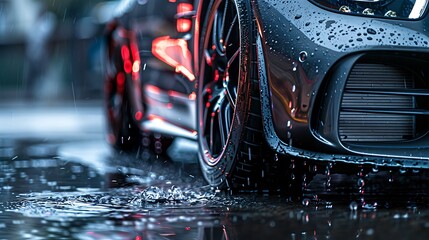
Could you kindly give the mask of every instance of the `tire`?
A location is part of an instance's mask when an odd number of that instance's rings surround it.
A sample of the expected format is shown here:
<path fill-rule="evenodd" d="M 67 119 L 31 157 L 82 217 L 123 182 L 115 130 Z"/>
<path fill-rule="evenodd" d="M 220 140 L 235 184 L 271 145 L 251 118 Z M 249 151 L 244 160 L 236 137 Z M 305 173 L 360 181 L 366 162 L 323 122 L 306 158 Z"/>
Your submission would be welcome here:
<path fill-rule="evenodd" d="M 200 61 L 197 108 L 197 121 L 199 152 L 199 158 L 203 174 L 210 185 L 214 187 L 234 189 L 259 189 L 263 184 L 262 179 L 269 176 L 264 172 L 265 160 L 261 148 L 265 142 L 262 127 L 262 121 L 260 107 L 259 84 L 257 76 L 256 51 L 254 43 L 255 25 L 249 1 L 235 0 L 211 0 L 207 5 L 207 12 L 202 17 L 200 45 L 199 50 Z"/>
<path fill-rule="evenodd" d="M 107 138 L 109 143 L 118 151 L 131 152 L 136 151 L 141 146 L 142 138 L 143 138 L 142 133 L 136 122 L 132 113 L 129 92 L 131 87 L 133 87 L 131 83 L 131 77 L 121 69 L 122 63 L 118 63 L 119 59 L 117 55 L 117 50 L 113 52 L 109 50 L 109 58 L 106 60 L 110 63 L 107 66 L 111 68 L 107 74 L 105 86 L 105 104 L 106 108 L 108 133 Z"/>

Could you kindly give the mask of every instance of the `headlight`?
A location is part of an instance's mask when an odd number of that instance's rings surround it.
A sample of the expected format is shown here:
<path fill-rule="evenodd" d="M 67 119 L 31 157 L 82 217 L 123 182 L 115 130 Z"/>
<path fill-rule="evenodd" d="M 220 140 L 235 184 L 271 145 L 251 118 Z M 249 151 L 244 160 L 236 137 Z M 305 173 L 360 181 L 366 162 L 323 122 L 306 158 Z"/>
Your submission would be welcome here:
<path fill-rule="evenodd" d="M 427 7 L 429 0 L 309 0 L 312 2 L 320 6 L 343 13 L 352 14 L 375 16 L 380 17 L 392 18 L 411 19 L 417 19 L 423 16 Z"/>

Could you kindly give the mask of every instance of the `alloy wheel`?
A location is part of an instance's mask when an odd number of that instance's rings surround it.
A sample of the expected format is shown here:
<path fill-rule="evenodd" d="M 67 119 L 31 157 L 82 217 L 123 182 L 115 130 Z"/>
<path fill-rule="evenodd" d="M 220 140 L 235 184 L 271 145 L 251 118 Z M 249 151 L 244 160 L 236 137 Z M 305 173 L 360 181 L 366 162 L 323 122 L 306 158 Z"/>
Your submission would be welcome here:
<path fill-rule="evenodd" d="M 230 137 L 232 123 L 236 110 L 236 104 L 240 71 L 240 29 L 237 8 L 234 1 L 227 0 L 225 1 L 215 1 L 212 13 L 208 18 L 207 31 L 205 32 L 203 50 L 203 61 L 201 69 L 200 106 L 199 118 L 200 130 L 200 140 L 205 152 L 205 160 L 209 165 L 213 165 L 218 162 L 224 151 Z"/>

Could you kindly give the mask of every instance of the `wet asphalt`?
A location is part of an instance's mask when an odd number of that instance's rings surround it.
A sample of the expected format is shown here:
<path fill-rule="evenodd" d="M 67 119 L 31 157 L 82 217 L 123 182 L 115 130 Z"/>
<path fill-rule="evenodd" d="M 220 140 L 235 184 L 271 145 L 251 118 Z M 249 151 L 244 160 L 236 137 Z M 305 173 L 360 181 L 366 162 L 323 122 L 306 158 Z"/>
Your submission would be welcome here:
<path fill-rule="evenodd" d="M 385 183 L 393 189 L 390 194 L 378 194 L 375 190 L 362 206 L 361 198 L 367 193 L 359 192 L 352 196 L 337 192 L 335 188 L 326 190 L 326 177 L 322 174 L 314 176 L 308 186 L 315 186 L 311 194 L 292 196 L 286 193 L 269 194 L 265 192 L 232 193 L 219 191 L 208 186 L 201 175 L 195 154 L 182 149 L 183 145 L 177 144 L 175 149 L 158 152 L 147 146 L 132 154 L 115 151 L 105 141 L 105 126 L 101 102 L 73 102 L 47 105 L 15 104 L 4 104 L 0 106 L 0 239 L 202 239 L 206 240 L 237 239 L 426 239 L 429 235 L 429 207 L 426 194 L 428 190 L 424 184 L 416 193 L 405 194 L 407 187 L 414 184 L 411 180 L 401 185 L 401 192 L 395 192 L 395 183 L 409 178 L 407 174 L 388 172 Z M 348 177 L 333 175 L 328 180 L 334 184 L 340 182 L 356 182 L 356 176 Z M 158 136 L 148 136 L 148 141 L 158 141 Z M 381 182 L 369 179 L 366 188 L 370 183 Z M 400 195 L 408 195 L 399 201 Z M 324 184 L 324 191 L 319 189 Z"/>

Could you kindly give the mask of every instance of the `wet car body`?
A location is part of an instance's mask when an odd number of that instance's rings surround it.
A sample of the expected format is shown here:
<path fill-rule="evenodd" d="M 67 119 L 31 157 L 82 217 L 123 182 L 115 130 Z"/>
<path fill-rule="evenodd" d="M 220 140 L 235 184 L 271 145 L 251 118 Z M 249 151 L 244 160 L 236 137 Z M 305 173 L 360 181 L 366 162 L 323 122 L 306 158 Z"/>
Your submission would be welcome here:
<path fill-rule="evenodd" d="M 264 123 L 264 128 L 270 146 L 279 152 L 312 159 L 329 160 L 362 164 L 368 163 L 385 166 L 427 168 L 428 153 L 427 140 L 427 128 L 423 122 L 427 119 L 427 106 L 424 99 L 427 95 L 426 69 L 429 37 L 424 33 L 428 23 L 427 16 L 417 20 L 386 18 L 339 13 L 331 11 L 309 1 L 271 1 L 257 0 L 254 5 L 259 29 L 259 63 L 261 67 L 260 76 L 263 94 L 263 107 Z M 409 76 L 416 82 L 393 86 Z M 407 132 L 406 128 L 411 128 L 409 137 Z M 413 102 L 407 105 L 407 101 Z"/>
<path fill-rule="evenodd" d="M 388 10 L 392 6 L 398 9 L 397 1 L 381 1 L 376 12 L 361 7 L 379 4 L 371 1 L 331 1 L 327 0 L 293 1 L 260 0 L 246 1 L 166 1 L 123 1 L 117 17 L 108 28 L 107 37 L 114 67 L 106 86 L 108 97 L 112 89 L 121 96 L 119 103 L 110 104 L 118 97 L 108 98 L 108 114 L 116 112 L 117 119 L 110 120 L 114 134 L 109 134 L 109 141 L 120 149 L 128 148 L 123 144 L 128 141 L 134 146 L 144 141 L 136 131 L 154 132 L 197 140 L 203 172 L 211 185 L 224 187 L 252 185 L 256 187 L 262 178 L 269 178 L 268 169 L 276 169 L 263 148 L 266 143 L 274 152 L 291 158 L 308 159 L 326 163 L 340 162 L 360 166 L 375 166 L 401 168 L 428 168 L 429 153 L 426 121 L 429 107 L 426 101 L 429 90 L 425 78 L 429 73 L 426 67 L 429 60 L 428 47 L 429 38 L 425 32 L 428 21 L 425 12 L 427 1 L 417 1 L 421 9 L 417 17 L 408 17 L 402 13 Z M 211 95 L 206 99 L 201 93 L 221 90 L 204 87 L 217 82 L 219 74 L 225 79 L 223 85 L 227 85 L 233 73 L 222 68 L 228 53 L 216 53 L 216 43 L 211 47 L 210 38 L 217 38 L 216 22 L 219 15 L 226 19 L 232 31 L 238 15 L 240 24 L 236 43 L 244 46 L 232 54 L 231 63 L 240 54 L 240 63 L 235 69 L 238 73 L 233 77 L 247 81 L 257 78 L 257 85 L 240 82 L 233 87 L 240 90 L 235 100 L 233 116 L 225 136 L 210 136 L 213 129 L 204 125 L 206 110 L 214 117 L 221 109 L 223 93 L 213 96 L 222 100 L 211 101 Z M 179 32 L 174 27 L 179 19 L 192 19 L 192 28 Z M 236 7 L 236 16 L 228 18 L 226 5 L 230 2 Z M 176 9 L 181 2 L 192 6 L 181 13 Z M 153 19 L 165 21 L 165 25 L 152 26 Z M 119 85 L 123 72 L 125 76 L 125 89 Z M 212 147 L 214 141 L 223 142 L 219 147 Z M 123 46 L 127 47 L 130 54 L 124 53 Z M 262 124 L 254 124 L 260 116 Z M 238 171 L 240 180 L 233 179 Z M 216 80 L 206 82 L 207 76 Z M 127 57 L 131 62 L 126 70 Z M 123 108 L 125 100 L 130 103 Z M 250 183 L 252 177 L 259 179 Z M 240 150 L 243 141 L 245 150 Z M 351 4 L 347 8 L 340 4 Z"/>

